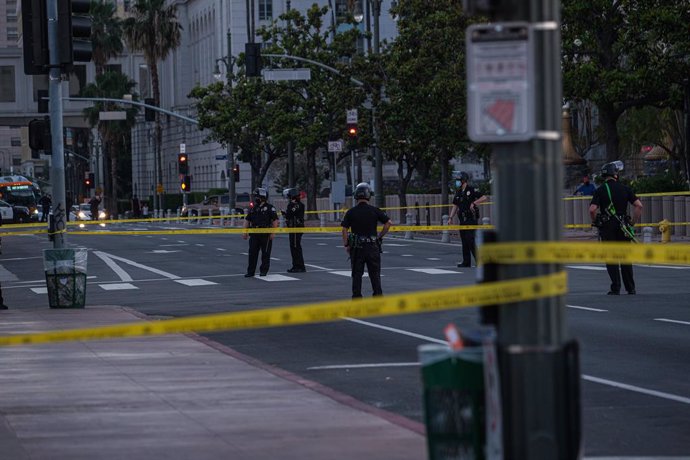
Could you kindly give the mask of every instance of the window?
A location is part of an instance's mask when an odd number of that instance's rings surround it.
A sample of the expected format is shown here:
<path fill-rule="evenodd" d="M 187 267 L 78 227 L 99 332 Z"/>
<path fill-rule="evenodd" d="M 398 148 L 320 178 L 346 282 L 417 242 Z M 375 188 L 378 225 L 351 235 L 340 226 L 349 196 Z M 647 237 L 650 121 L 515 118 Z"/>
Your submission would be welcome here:
<path fill-rule="evenodd" d="M 272 9 L 272 0 L 259 0 L 259 20 L 265 21 L 268 20 L 272 20 L 273 16 Z"/>
<path fill-rule="evenodd" d="M 21 138 L 19 137 L 11 137 L 10 145 L 13 147 L 21 147 Z"/>
<path fill-rule="evenodd" d="M 110 64 L 105 66 L 105 71 L 108 72 L 122 73 L 122 65 L 120 64 Z"/>
<path fill-rule="evenodd" d="M 0 66 L 0 103 L 5 102 L 16 102 L 15 85 L 15 70 L 14 66 Z"/>
<path fill-rule="evenodd" d="M 79 96 L 81 91 L 86 85 L 86 65 L 74 65 L 72 70 L 69 75 L 69 95 L 73 97 Z"/>

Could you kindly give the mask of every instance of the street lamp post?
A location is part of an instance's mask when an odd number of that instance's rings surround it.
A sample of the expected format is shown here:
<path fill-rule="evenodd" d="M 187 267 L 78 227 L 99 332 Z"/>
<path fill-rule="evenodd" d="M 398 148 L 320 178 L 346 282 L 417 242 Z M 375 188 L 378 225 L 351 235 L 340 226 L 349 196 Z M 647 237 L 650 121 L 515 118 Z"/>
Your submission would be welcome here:
<path fill-rule="evenodd" d="M 228 184 L 229 206 L 232 214 L 236 206 L 236 185 L 234 173 L 235 162 L 234 153 L 234 144 L 231 138 L 228 143 L 227 150 L 227 160 L 226 160 L 228 175 L 227 173 Z M 232 55 L 232 41 L 231 32 L 228 28 L 227 35 L 227 56 L 217 59 L 214 71 L 214 77 L 220 80 L 221 74 L 217 63 L 221 62 L 225 65 L 227 74 L 228 93 L 232 94 L 233 77 L 234 65 L 235 61 Z"/>

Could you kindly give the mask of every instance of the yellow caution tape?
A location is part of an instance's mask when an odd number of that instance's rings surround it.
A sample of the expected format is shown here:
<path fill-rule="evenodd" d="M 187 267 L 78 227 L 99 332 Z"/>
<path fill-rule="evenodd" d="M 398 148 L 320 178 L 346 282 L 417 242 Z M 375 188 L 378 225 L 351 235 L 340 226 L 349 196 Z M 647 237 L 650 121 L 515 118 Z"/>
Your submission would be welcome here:
<path fill-rule="evenodd" d="M 647 264 L 690 265 L 690 244 L 634 244 L 627 242 L 604 242 L 600 243 L 584 242 L 508 242 L 483 245 L 479 250 L 479 263 L 521 264 L 544 263 L 568 263 Z"/>
<path fill-rule="evenodd" d="M 95 340 L 195 332 L 205 332 L 289 326 L 336 321 L 346 317 L 366 318 L 371 317 L 423 313 L 468 307 L 512 303 L 562 295 L 567 292 L 567 274 L 562 271 L 548 275 L 462 287 L 423 291 L 394 295 L 351 300 L 342 300 L 240 312 L 224 313 L 151 322 L 141 322 L 89 328 L 7 336 L 0 336 L 0 346 L 11 346 L 69 341 Z"/>

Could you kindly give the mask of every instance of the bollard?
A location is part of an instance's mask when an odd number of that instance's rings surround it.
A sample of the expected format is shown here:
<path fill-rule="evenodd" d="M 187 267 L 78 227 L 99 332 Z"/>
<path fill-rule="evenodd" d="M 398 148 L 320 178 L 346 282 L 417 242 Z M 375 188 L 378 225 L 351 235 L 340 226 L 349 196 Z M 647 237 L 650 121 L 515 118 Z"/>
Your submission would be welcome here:
<path fill-rule="evenodd" d="M 226 212 L 226 208 L 220 208 L 220 214 L 219 225 L 222 227 L 224 227 L 225 218 Z"/>
<path fill-rule="evenodd" d="M 406 225 L 408 226 L 412 226 L 413 224 L 413 220 L 414 216 L 412 214 L 408 213 L 406 215 Z M 413 234 L 413 232 L 409 230 L 405 232 L 405 239 L 414 239 Z"/>
<path fill-rule="evenodd" d="M 320 223 L 320 227 L 326 227 L 326 215 L 324 214 L 319 214 Z"/>
<path fill-rule="evenodd" d="M 653 230 L 651 227 L 647 226 L 642 229 L 643 241 L 643 243 L 651 243 L 652 241 L 652 234 Z"/>
<path fill-rule="evenodd" d="M 425 205 L 426 207 L 426 224 L 427 226 L 431 226 L 431 214 L 430 203 L 427 201 Z"/>
<path fill-rule="evenodd" d="M 442 237 L 441 241 L 444 243 L 450 243 L 450 235 L 448 230 L 443 230 L 442 233 Z M 442 225 L 445 226 L 449 225 L 449 216 L 447 215 L 443 215 L 442 218 Z"/>
<path fill-rule="evenodd" d="M 172 211 L 173 210 L 169 209 L 167 211 L 167 219 L 166 223 L 170 224 L 171 222 L 172 215 Z"/>
<path fill-rule="evenodd" d="M 281 212 L 279 216 L 279 228 L 284 228 L 285 226 L 285 217 L 283 213 Z"/>
<path fill-rule="evenodd" d="M 420 226 L 420 214 L 419 203 L 417 202 L 415 202 L 415 212 L 416 210 L 415 224 L 416 226 Z"/>
<path fill-rule="evenodd" d="M 209 208 L 208 215 L 208 225 L 213 225 L 213 213 Z"/>
<path fill-rule="evenodd" d="M 481 224 L 484 225 L 490 225 L 490 218 L 488 217 L 483 217 L 481 220 Z"/>
<path fill-rule="evenodd" d="M 670 223 L 667 219 L 663 219 L 659 224 L 659 230 L 661 233 L 661 243 L 669 243 L 671 239 L 671 228 Z"/>

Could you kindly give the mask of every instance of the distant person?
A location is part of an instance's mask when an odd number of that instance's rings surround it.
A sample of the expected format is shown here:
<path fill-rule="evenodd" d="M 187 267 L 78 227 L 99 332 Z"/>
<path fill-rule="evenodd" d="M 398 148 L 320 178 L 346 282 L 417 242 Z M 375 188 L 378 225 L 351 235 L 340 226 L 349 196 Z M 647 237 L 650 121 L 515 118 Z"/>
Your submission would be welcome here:
<path fill-rule="evenodd" d="M 575 190 L 574 195 L 587 196 L 592 196 L 596 190 L 596 186 L 590 182 L 590 179 L 588 175 L 584 175 L 582 180 L 582 184 Z"/>
<path fill-rule="evenodd" d="M 305 225 L 304 221 L 305 207 L 300 198 L 300 191 L 296 188 L 288 188 L 283 193 L 290 201 L 285 211 L 286 223 L 289 228 L 303 228 Z M 290 232 L 289 237 L 290 249 L 292 261 L 292 267 L 286 272 L 293 273 L 307 272 L 306 271 L 301 243 L 303 233 L 299 232 Z"/>
<path fill-rule="evenodd" d="M 132 196 L 131 204 L 132 216 L 135 218 L 139 218 L 141 215 L 141 204 L 136 194 Z"/>
<path fill-rule="evenodd" d="M 478 205 L 486 201 L 487 197 L 473 187 L 469 185 L 469 174 L 465 172 L 460 172 L 460 185 L 455 194 L 453 201 L 453 207 L 449 216 L 451 223 L 456 213 L 458 217 L 460 225 L 474 226 L 478 225 L 479 215 Z M 462 243 L 462 261 L 456 265 L 459 267 L 471 267 L 472 255 L 476 259 L 475 228 L 460 230 L 460 234 Z"/>
<path fill-rule="evenodd" d="M 40 221 L 43 222 L 47 222 L 52 202 L 51 196 L 48 194 L 46 194 L 41 197 L 40 202 L 42 209 L 42 213 Z"/>
<path fill-rule="evenodd" d="M 142 214 L 143 218 L 148 218 L 149 214 L 149 208 L 147 202 L 144 202 L 143 206 L 142 207 Z"/>
<path fill-rule="evenodd" d="M 98 220 L 99 208 L 100 202 L 101 204 L 101 199 L 98 195 L 94 195 L 91 199 L 89 203 L 91 215 L 91 219 L 94 220 Z"/>
<path fill-rule="evenodd" d="M 260 276 L 266 276 L 270 267 L 270 258 L 273 240 L 276 233 L 251 233 L 250 228 L 276 228 L 278 225 L 278 217 L 275 207 L 268 202 L 268 191 L 264 188 L 257 188 L 254 192 L 255 204 L 246 215 L 244 225 L 245 233 L 242 235 L 245 240 L 249 238 L 248 264 L 247 271 L 244 276 L 251 277 L 255 276 L 255 271 L 258 260 L 259 250 L 261 254 Z"/>

